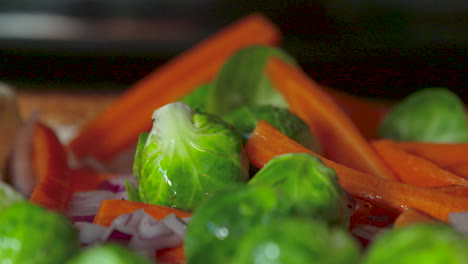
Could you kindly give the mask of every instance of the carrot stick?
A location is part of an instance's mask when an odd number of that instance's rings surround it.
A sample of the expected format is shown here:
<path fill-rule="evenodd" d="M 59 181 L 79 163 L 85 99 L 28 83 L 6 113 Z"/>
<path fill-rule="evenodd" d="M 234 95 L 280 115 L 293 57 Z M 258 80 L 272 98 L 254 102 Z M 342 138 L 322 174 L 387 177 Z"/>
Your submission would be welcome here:
<path fill-rule="evenodd" d="M 70 169 L 70 190 L 72 194 L 76 192 L 81 192 L 95 190 L 99 185 L 101 183 L 115 176 L 115 174 L 111 173 L 100 172 L 82 169 Z"/>
<path fill-rule="evenodd" d="M 361 206 L 352 212 L 349 223 L 349 227 L 350 231 L 359 225 L 372 225 L 378 227 L 385 227 L 390 224 L 394 221 L 398 214 L 389 211 L 373 204 L 368 203 L 364 206 Z"/>
<path fill-rule="evenodd" d="M 115 218 L 121 215 L 133 212 L 134 211 L 143 208 L 145 212 L 153 217 L 158 220 L 162 219 L 169 214 L 173 213 L 179 217 L 183 218 L 191 216 L 191 213 L 173 208 L 159 205 L 155 205 L 144 203 L 125 200 L 112 199 L 102 201 L 97 213 L 94 219 L 94 223 L 104 226 L 109 226 Z"/>
<path fill-rule="evenodd" d="M 409 153 L 402 149 L 400 149 L 395 141 L 387 139 L 373 140 L 372 144 L 382 158 L 393 171 L 399 180 L 406 183 L 422 187 L 432 187 L 448 185 L 468 185 L 468 181 L 465 179 L 454 174 L 447 170 L 443 169 L 430 161 L 415 155 Z M 439 153 L 439 155 L 444 155 L 443 153 Z"/>
<path fill-rule="evenodd" d="M 158 250 L 156 252 L 156 258 L 159 264 L 160 263 L 181 264 L 185 264 L 186 262 L 185 253 L 183 245 L 180 245 L 174 248 L 170 248 Z"/>
<path fill-rule="evenodd" d="M 205 40 L 156 70 L 152 73 L 138 82 L 131 88 L 124 93 L 104 111 L 88 124 L 83 129 L 69 146 L 78 159 L 88 156 L 92 156 L 102 162 L 110 161 L 116 155 L 136 144 L 139 133 L 151 129 L 151 115 L 154 110 L 166 104 L 181 98 L 199 85 L 213 79 L 225 60 L 236 51 L 244 47 L 256 44 L 275 45 L 279 43 L 280 35 L 277 27 L 260 14 L 252 14 L 229 26 Z"/>
<path fill-rule="evenodd" d="M 34 173 L 38 183 L 34 189 L 29 200 L 33 203 L 43 206 L 49 209 L 64 212 L 67 208 L 70 197 L 70 183 L 68 167 L 68 162 L 65 147 L 62 145 L 54 131 L 43 123 L 39 122 L 35 127 L 32 149 L 32 164 Z"/>
<path fill-rule="evenodd" d="M 272 58 L 267 62 L 266 69 L 267 74 L 271 79 L 274 87 L 282 93 L 288 102 L 290 109 L 307 123 L 313 132 L 318 138 L 323 148 L 324 154 L 332 160 L 357 170 L 388 179 L 395 179 L 395 177 L 388 167 L 383 162 L 364 138 L 350 118 L 344 113 L 334 101 L 332 97 L 328 94 L 316 83 L 307 76 L 302 70 L 283 61 L 277 58 Z"/>
<path fill-rule="evenodd" d="M 250 162 L 255 166 L 259 168 L 263 167 L 269 160 L 276 156 L 287 153 L 309 153 L 320 158 L 325 165 L 334 169 L 338 176 L 340 185 L 354 197 L 371 203 L 393 212 L 400 212 L 406 208 L 412 207 L 423 211 L 439 219 L 447 221 L 450 212 L 458 212 L 468 210 L 468 199 L 450 195 L 435 189 L 419 187 L 391 180 L 381 178 L 358 171 L 325 158 L 297 143 L 266 122 L 260 121 L 257 125 L 246 144 L 245 150 Z"/>
<path fill-rule="evenodd" d="M 440 220 L 420 210 L 413 208 L 408 208 L 402 212 L 395 220 L 393 224 L 393 228 L 397 229 L 398 228 L 404 227 L 409 225 L 421 223 L 436 223 L 440 222 Z"/>
<path fill-rule="evenodd" d="M 323 89 L 332 96 L 334 100 L 337 104 L 349 117 L 357 127 L 365 139 L 376 139 L 380 137 L 378 133 L 378 128 L 383 119 L 395 102 L 372 98 L 364 98 L 353 94 L 328 87 L 324 87 Z"/>
<path fill-rule="evenodd" d="M 420 156 L 433 162 L 441 167 L 447 167 L 457 165 L 457 164 L 468 163 L 468 143 L 442 143 L 420 142 L 409 142 L 403 141 L 401 142 L 397 142 L 398 147 L 412 154 Z"/>
<path fill-rule="evenodd" d="M 462 163 L 454 164 L 449 166 L 445 166 L 444 169 L 445 169 L 452 172 L 453 173 L 468 180 L 468 162 L 464 163 Z"/>
<path fill-rule="evenodd" d="M 468 186 L 456 185 L 449 185 L 445 186 L 433 187 L 433 189 L 435 189 L 451 195 L 463 197 L 468 198 Z"/>

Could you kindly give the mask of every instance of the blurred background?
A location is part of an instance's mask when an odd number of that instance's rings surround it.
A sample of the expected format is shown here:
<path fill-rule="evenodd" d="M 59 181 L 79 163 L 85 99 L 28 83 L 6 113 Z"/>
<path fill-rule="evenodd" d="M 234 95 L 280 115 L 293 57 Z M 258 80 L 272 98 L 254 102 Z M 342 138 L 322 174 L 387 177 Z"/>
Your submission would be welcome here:
<path fill-rule="evenodd" d="M 415 90 L 430 86 L 443 86 L 451 88 L 467 100 L 466 89 L 468 82 L 468 0 L 343 0 L 173 0 L 169 1 L 155 0 L 0 0 L 0 81 L 5 81 L 24 89 L 42 89 L 108 91 L 119 91 L 125 89 L 171 58 L 228 24 L 252 12 L 261 12 L 278 25 L 284 35 L 283 48 L 296 57 L 307 72 L 319 83 L 364 96 L 375 97 L 400 98 Z"/>

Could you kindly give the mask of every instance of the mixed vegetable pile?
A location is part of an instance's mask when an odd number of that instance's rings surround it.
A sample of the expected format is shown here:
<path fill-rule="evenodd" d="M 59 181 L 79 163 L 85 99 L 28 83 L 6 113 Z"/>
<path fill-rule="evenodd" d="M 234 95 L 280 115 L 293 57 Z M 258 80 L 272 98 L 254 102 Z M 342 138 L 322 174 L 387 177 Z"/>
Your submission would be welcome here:
<path fill-rule="evenodd" d="M 60 142 L 56 133 L 35 114 L 22 120 L 14 110 L 7 113 L 13 122 L 2 122 L 2 129 L 17 132 L 4 135 L 9 146 L 0 189 L 0 263 L 288 263 L 468 263 L 468 129 L 464 103 L 449 88 L 433 87 L 419 90 L 399 102 L 377 102 L 319 86 L 303 71 L 295 60 L 279 46 L 281 35 L 275 26 L 262 15 L 252 14 L 231 25 L 177 57 L 126 91 L 107 109 L 81 130 L 71 142 Z"/>

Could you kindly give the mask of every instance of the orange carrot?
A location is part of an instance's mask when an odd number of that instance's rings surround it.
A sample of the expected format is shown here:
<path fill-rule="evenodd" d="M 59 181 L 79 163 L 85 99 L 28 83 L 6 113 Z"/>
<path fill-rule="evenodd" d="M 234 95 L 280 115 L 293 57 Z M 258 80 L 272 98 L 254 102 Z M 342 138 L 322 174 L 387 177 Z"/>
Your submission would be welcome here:
<path fill-rule="evenodd" d="M 378 227 L 385 227 L 389 225 L 394 221 L 398 214 L 392 212 L 370 203 L 364 202 L 367 203 L 353 211 L 350 217 L 349 229 L 351 230 L 355 228 L 356 226 L 361 225 L 372 225 Z M 362 200 L 360 203 L 364 203 Z"/>
<path fill-rule="evenodd" d="M 185 253 L 183 245 L 179 245 L 178 247 L 172 248 L 163 249 L 156 251 L 156 258 L 159 264 L 160 263 L 181 264 L 183 264 L 187 263 L 186 262 Z"/>
<path fill-rule="evenodd" d="M 430 161 L 415 155 L 409 153 L 402 149 L 400 149 L 395 141 L 387 139 L 373 140 L 372 144 L 382 158 L 393 171 L 399 180 L 406 183 L 422 187 L 432 187 L 448 185 L 468 185 L 468 181 L 465 179 L 454 174 L 447 170 L 443 169 Z M 444 155 L 441 152 L 440 155 Z"/>
<path fill-rule="evenodd" d="M 468 162 L 464 163 L 459 163 L 448 166 L 442 167 L 445 169 L 452 172 L 453 173 L 468 180 Z"/>
<path fill-rule="evenodd" d="M 70 169 L 70 185 L 71 193 L 88 191 L 95 190 L 99 185 L 101 183 L 115 176 L 115 174 L 111 173 L 99 172 L 90 170 L 82 169 Z"/>
<path fill-rule="evenodd" d="M 383 119 L 393 105 L 394 101 L 389 101 L 373 98 L 366 98 L 332 88 L 328 87 L 324 87 L 323 89 L 332 96 L 334 100 L 337 104 L 349 117 L 357 127 L 365 139 L 376 139 L 380 137 L 378 133 L 378 128 Z"/>
<path fill-rule="evenodd" d="M 420 156 L 433 162 L 437 165 L 441 167 L 447 167 L 457 165 L 457 164 L 468 163 L 468 143 L 442 143 L 420 142 L 409 142 L 404 141 L 400 142 L 397 142 L 398 147 L 412 154 Z"/>
<path fill-rule="evenodd" d="M 423 223 L 436 223 L 440 222 L 440 220 L 420 210 L 413 208 L 408 208 L 402 212 L 395 220 L 393 224 L 393 228 L 399 228 L 414 224 Z"/>
<path fill-rule="evenodd" d="M 115 218 L 121 215 L 133 212 L 134 211 L 143 208 L 145 212 L 153 217 L 158 220 L 162 219 L 169 214 L 173 213 L 179 217 L 183 218 L 192 216 L 190 212 L 184 211 L 169 207 L 159 205 L 155 205 L 144 203 L 125 200 L 113 199 L 102 201 L 97 213 L 94 219 L 94 223 L 104 226 L 109 226 Z"/>
<path fill-rule="evenodd" d="M 66 210 L 70 197 L 70 183 L 68 167 L 68 162 L 65 148 L 61 143 L 53 130 L 44 124 L 39 122 L 35 127 L 32 149 L 32 164 L 35 177 L 39 180 L 29 200 L 34 203 L 56 211 L 63 212 Z"/>
<path fill-rule="evenodd" d="M 340 185 L 351 194 L 353 197 L 364 200 L 393 212 L 400 212 L 406 208 L 412 207 L 423 211 L 439 219 L 447 221 L 450 212 L 458 212 L 468 210 L 468 198 L 459 197 L 450 195 L 435 189 L 419 187 L 391 180 L 381 178 L 358 171 L 325 158 L 297 143 L 266 122 L 260 121 L 257 125 L 246 144 L 245 149 L 250 162 L 255 166 L 259 168 L 263 167 L 269 160 L 276 156 L 287 153 L 309 153 L 320 158 L 325 165 L 334 169 L 338 176 Z"/>
<path fill-rule="evenodd" d="M 468 198 L 468 186 L 456 185 L 446 185 L 448 186 L 443 186 L 433 187 L 433 189 L 435 189 L 451 195 L 463 197 Z"/>
<path fill-rule="evenodd" d="M 76 138 L 70 144 L 71 149 L 78 159 L 88 156 L 92 156 L 102 162 L 108 162 L 119 153 L 133 146 L 137 141 L 139 134 L 151 128 L 151 115 L 154 110 L 168 103 L 175 101 L 187 94 L 199 85 L 210 81 L 216 74 L 226 59 L 236 51 L 247 46 L 256 44 L 277 45 L 280 39 L 280 34 L 275 25 L 260 14 L 252 14 L 229 26 L 175 58 L 138 82 L 131 88 L 124 93 L 104 111 L 97 116 L 93 121 L 86 125 Z"/>
<path fill-rule="evenodd" d="M 277 58 L 272 58 L 267 62 L 266 69 L 267 74 L 271 79 L 275 88 L 279 90 L 284 96 L 288 102 L 290 109 L 307 123 L 313 132 L 318 138 L 324 151 L 324 155 L 337 162 L 363 172 L 372 174 L 382 178 L 391 179 L 396 178 L 388 167 L 383 162 L 359 131 L 351 119 L 340 109 L 331 96 L 312 80 L 299 68 L 291 65 Z"/>

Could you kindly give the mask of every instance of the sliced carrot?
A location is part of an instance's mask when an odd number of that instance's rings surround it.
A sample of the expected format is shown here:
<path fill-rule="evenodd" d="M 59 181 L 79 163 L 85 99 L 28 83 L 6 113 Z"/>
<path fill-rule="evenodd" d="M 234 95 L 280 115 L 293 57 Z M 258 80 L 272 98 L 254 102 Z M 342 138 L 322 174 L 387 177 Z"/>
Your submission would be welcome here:
<path fill-rule="evenodd" d="M 360 171 L 388 179 L 396 179 L 393 174 L 371 147 L 350 118 L 345 114 L 335 102 L 332 97 L 299 68 L 291 65 L 277 58 L 272 58 L 267 61 L 266 70 L 267 74 L 271 79 L 274 87 L 280 91 L 286 99 L 292 112 L 296 114 L 300 117 L 308 124 L 312 131 L 318 138 L 323 149 L 324 155 L 334 161 Z"/>
<path fill-rule="evenodd" d="M 444 169 L 445 169 L 452 172 L 453 173 L 468 180 L 468 162 L 464 163 L 460 163 L 448 166 L 445 166 Z"/>
<path fill-rule="evenodd" d="M 32 164 L 35 177 L 39 180 L 29 200 L 34 203 L 56 211 L 63 212 L 66 210 L 70 197 L 70 178 L 68 167 L 68 162 L 65 147 L 62 145 L 54 131 L 43 123 L 39 122 L 36 126 L 34 133 L 32 148 Z"/>
<path fill-rule="evenodd" d="M 376 139 L 380 137 L 378 130 L 380 124 L 385 116 L 394 104 L 394 102 L 375 98 L 366 98 L 332 88 L 328 87 L 324 87 L 323 89 L 332 96 L 334 100 L 337 104 L 349 117 L 357 127 L 365 139 Z"/>
<path fill-rule="evenodd" d="M 213 79 L 225 60 L 236 51 L 244 47 L 257 44 L 276 45 L 280 40 L 280 34 L 276 26 L 263 16 L 258 14 L 252 14 L 225 28 L 172 60 L 138 82 L 124 93 L 104 111 L 82 129 L 78 136 L 71 142 L 70 147 L 78 159 L 88 156 L 92 156 L 102 162 L 111 161 L 117 154 L 135 145 L 139 134 L 151 128 L 151 115 L 154 110 L 166 104 L 181 98 L 199 85 Z"/>
<path fill-rule="evenodd" d="M 116 175 L 112 173 L 100 172 L 90 170 L 82 169 L 70 169 L 70 183 L 71 193 L 89 191 L 94 190 L 103 182 L 116 176 Z"/>
<path fill-rule="evenodd" d="M 442 168 L 430 161 L 421 157 L 411 154 L 402 149 L 400 149 L 395 141 L 386 139 L 385 139 L 371 141 L 373 146 L 381 157 L 394 172 L 398 179 L 402 182 L 422 187 L 432 187 L 448 185 L 468 185 L 468 180 L 465 179 L 454 174 L 449 171 Z M 445 154 L 439 153 L 441 155 Z"/>
<path fill-rule="evenodd" d="M 408 208 L 402 212 L 395 220 L 393 224 L 393 228 L 399 228 L 414 224 L 423 223 L 436 223 L 440 222 L 440 220 L 420 210 L 413 208 Z"/>
<path fill-rule="evenodd" d="M 136 210 L 143 208 L 145 212 L 153 217 L 158 220 L 162 219 L 169 214 L 173 213 L 179 217 L 183 218 L 191 216 L 192 213 L 165 206 L 155 205 L 125 200 L 112 199 L 102 201 L 97 213 L 94 219 L 94 223 L 104 226 L 109 226 L 115 218 L 121 215 L 130 213 Z"/>
<path fill-rule="evenodd" d="M 398 147 L 412 154 L 420 156 L 429 160 L 441 167 L 447 167 L 454 166 L 458 164 L 468 163 L 468 143 L 443 143 L 421 142 L 410 142 L 402 141 L 397 143 Z"/>
<path fill-rule="evenodd" d="M 451 195 L 463 197 L 468 198 L 468 186 L 456 185 L 449 185 L 445 186 L 433 187 L 433 188 L 443 192 Z"/>
<path fill-rule="evenodd" d="M 407 208 L 412 207 L 423 211 L 439 219 L 447 221 L 450 212 L 459 212 L 468 210 L 468 198 L 461 197 L 450 195 L 435 189 L 419 187 L 391 180 L 381 178 L 361 172 L 325 158 L 299 144 L 286 136 L 278 130 L 269 124 L 263 121 L 259 121 L 255 129 L 246 144 L 245 149 L 250 162 L 255 166 L 259 168 L 263 167 L 269 160 L 276 156 L 287 153 L 309 153 L 320 158 L 324 164 L 336 171 L 341 185 L 351 195 L 356 198 L 367 201 L 371 203 L 393 212 L 400 212 Z"/>
<path fill-rule="evenodd" d="M 156 251 L 156 258 L 159 264 L 160 263 L 181 264 L 183 264 L 187 263 L 186 262 L 185 253 L 183 245 L 181 245 L 174 248 L 161 249 L 161 250 Z"/>

